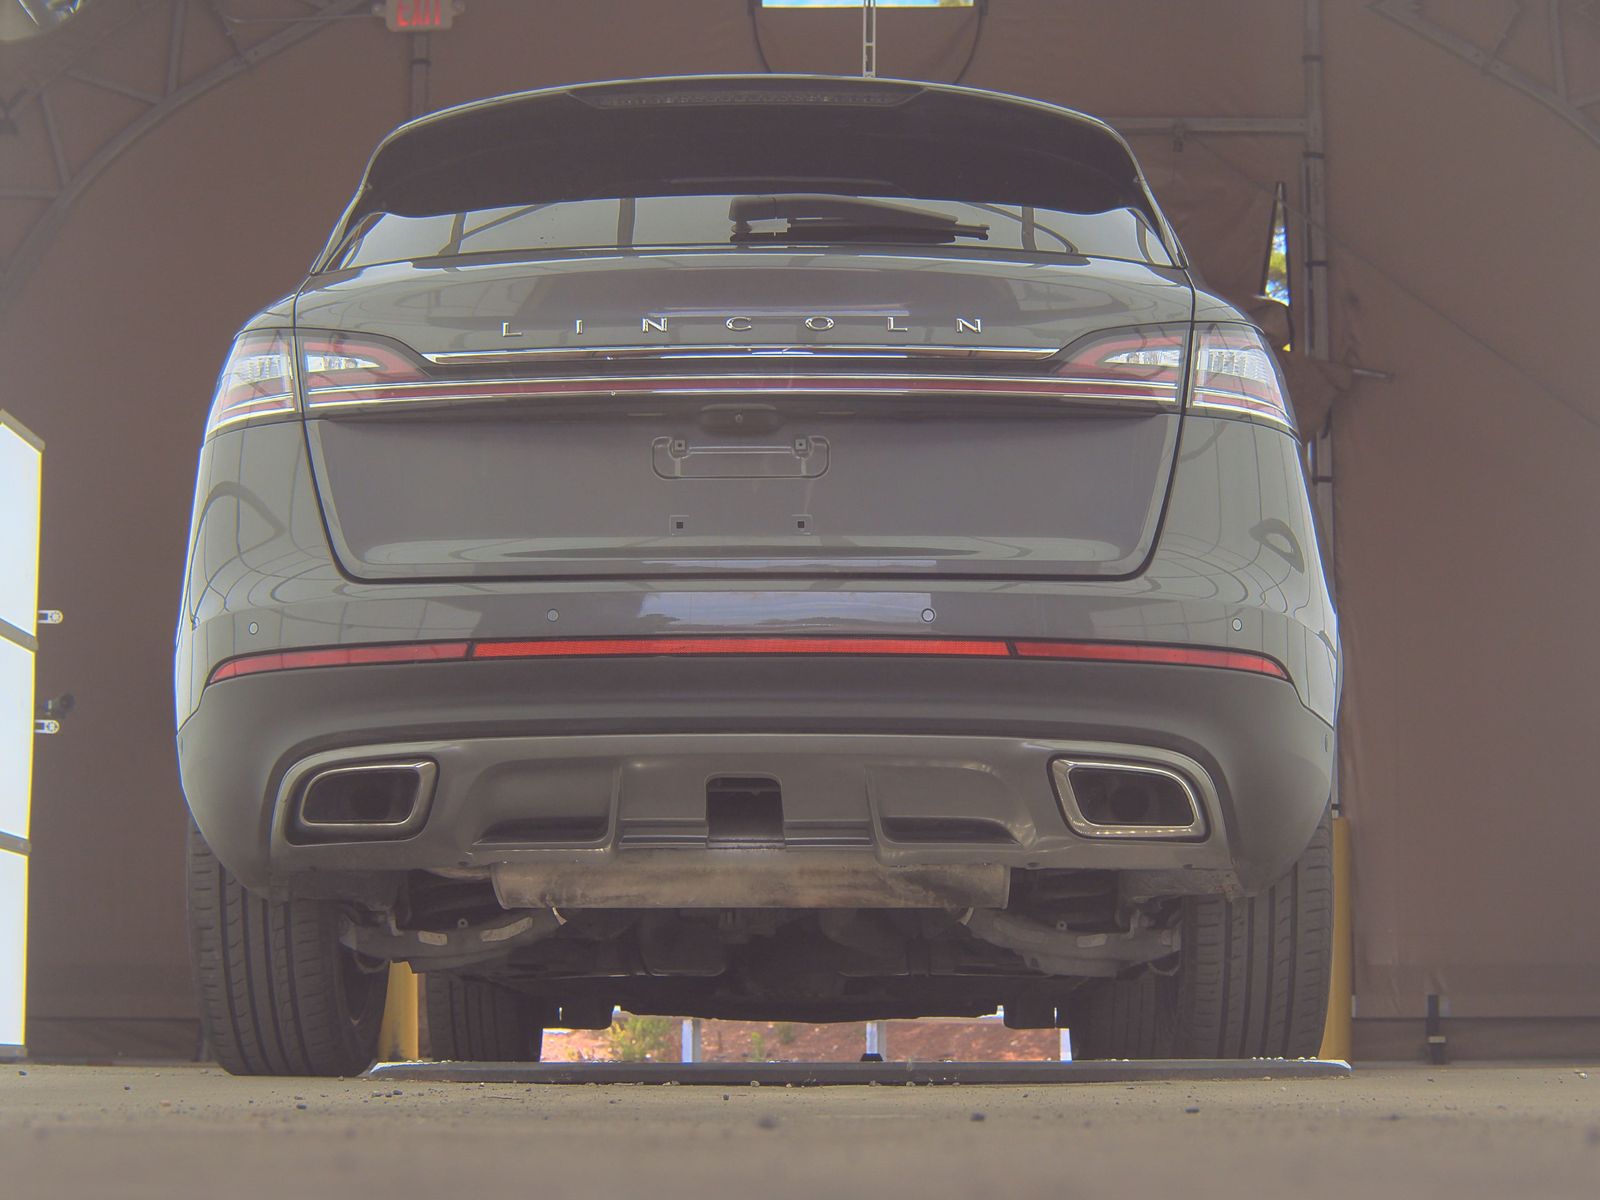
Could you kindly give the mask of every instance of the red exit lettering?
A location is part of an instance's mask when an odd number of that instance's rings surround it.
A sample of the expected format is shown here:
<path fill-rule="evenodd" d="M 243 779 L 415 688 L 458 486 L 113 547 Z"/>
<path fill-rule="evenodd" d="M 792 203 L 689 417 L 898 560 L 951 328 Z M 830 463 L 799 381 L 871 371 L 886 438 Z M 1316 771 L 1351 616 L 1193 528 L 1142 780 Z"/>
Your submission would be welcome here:
<path fill-rule="evenodd" d="M 441 30 L 450 28 L 454 14 L 453 0 L 387 0 L 385 13 L 387 26 L 391 31 L 406 32 Z"/>

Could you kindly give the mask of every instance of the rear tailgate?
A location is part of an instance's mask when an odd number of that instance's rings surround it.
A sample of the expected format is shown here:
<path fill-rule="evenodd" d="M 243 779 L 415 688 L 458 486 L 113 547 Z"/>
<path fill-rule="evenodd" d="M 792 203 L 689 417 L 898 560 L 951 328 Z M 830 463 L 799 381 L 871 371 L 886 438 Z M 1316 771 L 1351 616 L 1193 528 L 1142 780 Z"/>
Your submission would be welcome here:
<path fill-rule="evenodd" d="M 405 263 L 344 274 L 300 295 L 297 327 L 384 336 L 413 348 L 431 376 L 421 403 L 309 403 L 307 428 L 327 523 L 344 570 L 362 579 L 549 578 L 739 574 L 1109 576 L 1133 573 L 1150 551 L 1165 498 L 1180 423 L 1176 387 L 1169 403 L 1119 403 L 1038 383 L 1071 373 L 1054 354 L 1106 330 L 1186 327 L 1193 293 L 1180 272 L 1112 261 L 1006 262 L 932 253 L 787 252 L 683 253 L 429 268 Z M 576 318 L 584 318 L 584 342 L 610 348 L 600 357 L 525 356 L 493 361 L 502 327 L 567 344 Z M 872 343 L 900 339 L 894 351 L 873 351 Z"/>

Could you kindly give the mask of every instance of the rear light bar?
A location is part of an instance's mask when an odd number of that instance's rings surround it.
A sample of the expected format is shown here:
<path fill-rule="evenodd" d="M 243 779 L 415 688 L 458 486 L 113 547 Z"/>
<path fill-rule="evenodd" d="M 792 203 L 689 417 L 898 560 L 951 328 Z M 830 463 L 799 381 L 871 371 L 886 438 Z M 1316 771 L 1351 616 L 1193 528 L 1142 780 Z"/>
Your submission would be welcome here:
<path fill-rule="evenodd" d="M 777 655 L 819 655 L 965 657 L 1009 657 L 1009 644 L 1000 640 L 868 637 L 767 637 L 709 636 L 705 637 L 651 637 L 608 639 L 497 641 L 473 643 L 472 658 L 603 657 L 670 655 L 687 656 L 728 655 L 764 656 Z"/>
<path fill-rule="evenodd" d="M 307 410 L 346 411 L 411 404 L 650 396 L 706 396 L 739 395 L 862 396 L 955 395 L 1052 400 L 1151 409 L 1177 409 L 1188 377 L 1191 405 L 1197 410 L 1258 420 L 1293 431 L 1293 420 L 1276 361 L 1260 332 L 1245 324 L 1203 323 L 1195 328 L 1192 367 L 1189 360 L 1189 331 L 1186 325 L 1143 326 L 1094 333 L 1063 350 L 1050 374 L 873 373 L 802 370 L 726 373 L 668 373 L 550 376 L 486 379 L 437 378 L 410 349 L 381 337 L 308 331 L 296 339 L 286 330 L 253 330 L 240 334 L 221 373 L 206 433 L 243 423 L 295 414 L 299 392 Z M 664 357 L 681 348 L 662 347 Z"/>
<path fill-rule="evenodd" d="M 422 403 L 604 397 L 642 394 L 651 396 L 792 395 L 894 396 L 936 394 L 1113 402 L 1119 404 L 1141 401 L 1176 406 L 1177 391 L 1136 380 L 1119 381 L 1089 378 L 914 374 L 843 374 L 809 373 L 620 375 L 486 380 L 436 380 L 306 387 L 306 404 L 308 411 Z"/>
<path fill-rule="evenodd" d="M 1026 398 L 1174 409 L 1180 404 L 1187 326 L 1152 326 L 1094 334 L 1064 351 L 1055 364 L 1041 364 L 1039 374 L 828 371 L 811 366 L 725 372 L 541 375 L 486 379 L 437 378 L 425 362 L 401 344 L 368 335 L 314 332 L 300 334 L 301 387 L 307 411 L 345 411 L 413 404 L 628 396 L 813 395 L 897 396 L 950 395 Z M 658 353 L 665 359 L 684 347 L 661 347 Z M 826 357 L 828 346 L 809 347 L 813 356 Z"/>
<path fill-rule="evenodd" d="M 875 637 L 778 636 L 730 636 L 507 640 L 429 642 L 318 648 L 247 655 L 228 660 L 215 669 L 207 684 L 252 674 L 319 667 L 491 659 L 572 658 L 678 656 L 802 656 L 1020 658 L 1200 666 L 1242 671 L 1288 680 L 1288 673 L 1268 656 L 1238 651 L 1132 643 Z"/>

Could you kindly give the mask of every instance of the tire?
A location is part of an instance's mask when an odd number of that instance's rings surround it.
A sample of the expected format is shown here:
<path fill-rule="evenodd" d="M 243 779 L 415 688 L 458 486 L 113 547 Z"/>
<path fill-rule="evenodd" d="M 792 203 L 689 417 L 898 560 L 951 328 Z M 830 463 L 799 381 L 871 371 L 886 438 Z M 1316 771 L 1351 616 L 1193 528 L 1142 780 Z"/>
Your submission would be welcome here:
<path fill-rule="evenodd" d="M 1305 852 L 1281 881 L 1254 898 L 1190 897 L 1183 903 L 1181 964 L 1174 975 L 1147 975 L 1130 981 L 1095 981 L 1082 988 L 1072 1009 L 1072 1034 L 1081 1058 L 1189 1058 L 1314 1057 L 1320 1048 L 1327 1011 L 1333 920 L 1331 819 L 1325 814 Z"/>
<path fill-rule="evenodd" d="M 536 1062 L 540 1059 L 544 1029 L 537 1019 L 535 1003 L 513 991 L 486 981 L 462 978 L 445 972 L 431 972 L 424 977 L 427 1022 L 432 1058 L 443 1061 L 509 1062 Z"/>
<path fill-rule="evenodd" d="M 187 855 L 187 888 L 192 967 L 203 1030 L 216 1061 L 234 1075 L 355 1076 L 371 1065 L 376 1056 L 387 985 L 387 963 L 365 963 L 338 941 L 340 910 L 334 903 L 306 900 L 276 901 L 247 892 L 215 856 L 191 824 Z"/>

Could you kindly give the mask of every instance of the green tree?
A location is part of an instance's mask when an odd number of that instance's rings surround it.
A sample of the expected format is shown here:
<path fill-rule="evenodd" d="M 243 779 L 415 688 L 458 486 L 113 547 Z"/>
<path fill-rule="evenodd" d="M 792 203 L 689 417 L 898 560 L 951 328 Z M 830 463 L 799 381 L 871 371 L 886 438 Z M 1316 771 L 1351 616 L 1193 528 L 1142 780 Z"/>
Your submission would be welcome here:
<path fill-rule="evenodd" d="M 615 1021 L 605 1034 L 607 1048 L 615 1059 L 628 1062 L 667 1061 L 677 1057 L 674 1043 L 675 1023 L 671 1017 L 630 1015 Z"/>

